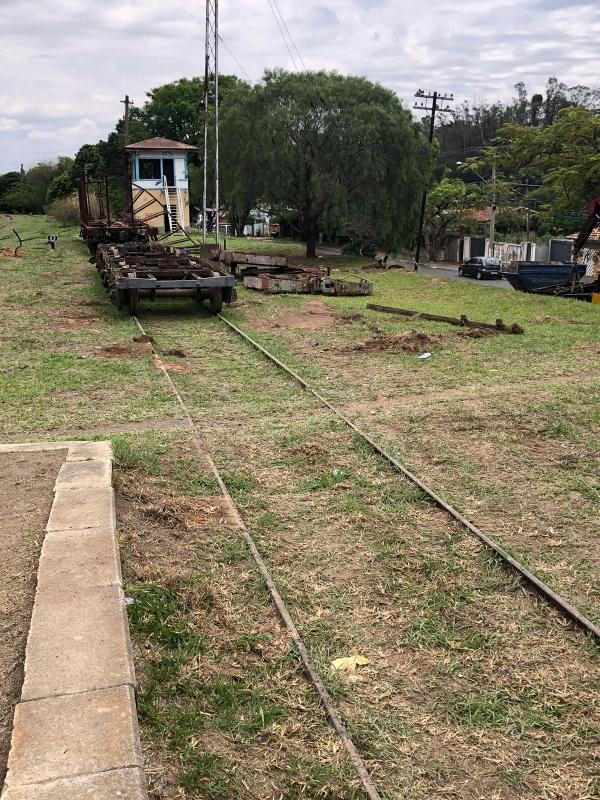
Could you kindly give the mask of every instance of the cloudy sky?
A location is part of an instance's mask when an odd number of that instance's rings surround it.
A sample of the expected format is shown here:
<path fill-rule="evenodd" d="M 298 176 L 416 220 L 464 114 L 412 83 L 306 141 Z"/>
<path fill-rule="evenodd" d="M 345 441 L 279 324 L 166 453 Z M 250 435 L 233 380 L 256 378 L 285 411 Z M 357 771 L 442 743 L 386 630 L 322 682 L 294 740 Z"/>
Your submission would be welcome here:
<path fill-rule="evenodd" d="M 364 75 L 396 91 L 406 104 L 411 105 L 414 91 L 421 87 L 453 92 L 458 99 L 479 100 L 509 99 L 514 83 L 522 79 L 532 91 L 540 91 L 551 74 L 570 84 L 598 84 L 597 56 L 600 33 L 600 8 L 596 4 L 558 0 L 371 0 L 278 0 L 278 5 L 307 67 Z M 179 78 L 203 73 L 204 0 L 86 0 L 0 0 L 0 172 L 74 153 L 81 144 L 105 138 L 123 108 L 119 101 L 127 92 L 139 105 L 150 88 Z M 276 25 L 269 0 L 220 0 L 220 28 L 225 43 L 241 67 L 223 46 L 221 50 L 221 69 L 258 81 L 265 67 L 294 67 Z"/>

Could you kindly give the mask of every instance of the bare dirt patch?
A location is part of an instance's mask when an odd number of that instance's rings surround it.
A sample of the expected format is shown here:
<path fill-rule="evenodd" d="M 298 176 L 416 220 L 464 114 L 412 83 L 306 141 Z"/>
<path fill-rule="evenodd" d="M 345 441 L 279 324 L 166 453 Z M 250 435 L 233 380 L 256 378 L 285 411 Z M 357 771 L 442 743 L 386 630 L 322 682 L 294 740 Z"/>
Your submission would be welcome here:
<path fill-rule="evenodd" d="M 547 323 L 558 322 L 562 324 L 583 325 L 588 325 L 593 323 L 580 320 L 567 319 L 551 315 L 541 315 L 534 318 L 533 322 L 537 324 L 542 324 Z"/>
<path fill-rule="evenodd" d="M 73 311 L 69 312 L 50 310 L 45 312 L 52 321 L 53 327 L 59 330 L 68 331 L 78 328 L 90 328 L 100 321 L 100 317 L 96 315 Z"/>
<path fill-rule="evenodd" d="M 111 345 L 100 348 L 97 354 L 101 357 L 108 358 L 132 358 L 148 356 L 153 352 L 151 343 L 147 342 L 136 342 L 135 340 L 133 344 L 119 344 Z"/>
<path fill-rule="evenodd" d="M 456 336 L 464 338 L 470 338 L 477 339 L 495 335 L 499 333 L 498 329 L 488 328 L 469 328 L 462 330 L 456 331 L 455 334 Z"/>
<path fill-rule="evenodd" d="M 253 327 L 264 331 L 291 328 L 310 331 L 321 330 L 336 324 L 349 324 L 353 318 L 340 316 L 326 304 L 317 300 L 311 300 L 300 309 L 296 310 L 282 311 L 275 316 L 267 319 L 253 321 Z"/>
<path fill-rule="evenodd" d="M 432 349 L 441 345 L 441 338 L 413 330 L 413 331 L 396 334 L 385 334 L 379 335 L 355 346 L 352 349 L 365 352 L 382 353 L 388 354 L 398 352 L 421 353 Z"/>
<path fill-rule="evenodd" d="M 52 487 L 60 465 L 66 456 L 62 451 L 0 454 L 0 496 L 4 498 L 3 513 L 0 519 L 0 786 L 4 779 L 11 735 L 14 706 L 21 692 L 24 655 L 35 591 L 37 565 L 45 526 L 52 503 Z"/>
<path fill-rule="evenodd" d="M 137 703 L 151 799 L 219 797 L 228 800 L 279 800 L 283 797 L 321 797 L 325 800 L 357 800 L 361 795 L 335 735 L 323 720 L 322 711 L 294 658 L 289 658 L 290 643 L 265 596 L 236 530 L 228 523 L 221 495 L 183 496 L 165 476 L 155 478 L 133 469 L 120 474 L 117 481 L 117 515 L 121 536 L 121 554 L 127 589 L 134 599 L 129 609 L 136 671 L 139 683 Z"/>
<path fill-rule="evenodd" d="M 161 363 L 168 372 L 181 373 L 186 373 L 190 371 L 190 368 L 180 363 L 169 362 L 167 361 L 161 360 Z M 156 368 L 160 368 L 159 363 L 155 363 Z"/>

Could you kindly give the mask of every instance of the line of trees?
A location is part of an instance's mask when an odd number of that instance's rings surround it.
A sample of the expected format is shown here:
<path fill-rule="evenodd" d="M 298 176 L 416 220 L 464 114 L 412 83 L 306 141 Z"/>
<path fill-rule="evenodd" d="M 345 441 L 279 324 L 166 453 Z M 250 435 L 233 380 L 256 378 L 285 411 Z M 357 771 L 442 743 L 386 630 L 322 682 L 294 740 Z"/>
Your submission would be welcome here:
<path fill-rule="evenodd" d="M 45 209 L 55 198 L 52 193 L 51 188 L 55 182 L 60 181 L 62 175 L 67 177 L 73 163 L 73 159 L 66 157 L 61 157 L 54 163 L 39 163 L 24 173 L 13 171 L 0 175 L 0 211 L 6 212 L 31 213 L 42 213 Z"/>
<path fill-rule="evenodd" d="M 451 118 L 439 121 L 433 147 L 426 142 L 426 120 L 416 123 L 394 93 L 365 79 L 326 72 L 293 73 L 272 69 L 254 86 L 232 75 L 220 76 L 221 140 L 221 197 L 235 234 L 241 233 L 253 207 L 266 208 L 298 232 L 307 243 L 307 253 L 313 256 L 319 235 L 346 240 L 356 252 L 365 252 L 377 246 L 391 250 L 413 244 L 422 187 L 429 185 L 425 238 L 433 254 L 449 234 L 475 232 L 477 225 L 471 210 L 491 204 L 493 194 L 499 206 L 498 230 L 508 235 L 524 225 L 524 206 L 534 209 L 530 225 L 543 233 L 569 233 L 579 226 L 577 216 L 588 199 L 600 193 L 600 91 L 583 86 L 569 87 L 550 77 L 544 93 L 530 95 L 521 82 L 511 103 L 460 105 Z M 0 210 L 38 213 L 72 194 L 83 172 L 95 177 L 124 176 L 123 123 L 120 119 L 105 141 L 83 145 L 73 159 L 61 158 L 54 164 L 38 164 L 24 175 L 14 172 L 0 176 Z M 202 79 L 183 79 L 152 89 L 145 104 L 131 109 L 130 142 L 160 136 L 203 147 Z M 190 168 L 190 199 L 193 207 L 200 207 L 203 177 L 200 155 L 193 156 Z M 116 211 L 124 202 L 123 181 L 111 182 L 111 202 Z M 496 169 L 496 182 L 491 185 L 492 168 Z"/>
<path fill-rule="evenodd" d="M 436 130 L 439 158 L 426 209 L 425 243 L 433 259 L 449 235 L 487 234 L 487 223 L 478 223 L 474 210 L 488 208 L 494 203 L 497 209 L 496 228 L 498 239 L 517 240 L 525 236 L 526 227 L 534 236 L 567 235 L 580 229 L 585 204 L 600 193 L 600 90 L 582 86 L 568 87 L 552 76 L 547 82 L 545 93 L 529 95 L 523 82 L 515 85 L 516 97 L 509 103 L 461 105 L 449 119 L 442 120 Z"/>
<path fill-rule="evenodd" d="M 266 207 L 296 228 L 307 245 L 307 255 L 313 256 L 319 234 L 350 239 L 358 250 L 377 244 L 392 249 L 408 244 L 414 235 L 419 197 L 433 162 L 434 150 L 428 144 L 421 129 L 394 93 L 363 78 L 347 77 L 328 72 L 296 73 L 275 70 L 267 72 L 260 83 L 253 86 L 231 75 L 220 76 L 220 170 L 221 198 L 235 233 L 241 234 L 253 207 Z M 201 79 L 192 77 L 152 89 L 144 106 L 131 110 L 130 139 L 134 141 L 157 135 L 196 145 L 202 153 L 203 119 Z M 90 175 L 115 174 L 123 171 L 121 121 L 105 142 L 81 148 L 68 174 L 54 187 L 67 195 L 72 189 L 85 164 Z M 200 207 L 203 176 L 199 154 L 190 159 L 190 199 L 192 206 Z"/>

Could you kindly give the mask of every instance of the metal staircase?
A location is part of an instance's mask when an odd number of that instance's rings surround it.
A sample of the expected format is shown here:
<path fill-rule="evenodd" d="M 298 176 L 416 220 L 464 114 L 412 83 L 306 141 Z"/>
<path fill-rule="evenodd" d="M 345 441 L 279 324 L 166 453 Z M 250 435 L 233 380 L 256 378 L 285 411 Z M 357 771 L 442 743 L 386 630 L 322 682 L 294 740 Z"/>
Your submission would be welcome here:
<path fill-rule="evenodd" d="M 167 225 L 170 233 L 179 233 L 184 232 L 183 222 L 185 218 L 184 209 L 183 197 L 177 176 L 175 179 L 175 186 L 169 187 L 166 176 L 163 176 L 163 183 L 162 187 L 165 201 L 164 204 L 166 212 Z"/>

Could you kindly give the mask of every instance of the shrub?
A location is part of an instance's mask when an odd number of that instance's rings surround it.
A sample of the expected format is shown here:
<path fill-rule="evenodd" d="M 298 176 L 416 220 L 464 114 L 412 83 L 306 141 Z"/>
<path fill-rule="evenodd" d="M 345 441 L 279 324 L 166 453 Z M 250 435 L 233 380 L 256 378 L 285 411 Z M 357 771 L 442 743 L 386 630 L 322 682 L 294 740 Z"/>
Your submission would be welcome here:
<path fill-rule="evenodd" d="M 55 200 L 48 208 L 47 214 L 52 217 L 65 226 L 78 226 L 80 223 L 79 208 L 77 195 L 73 194 L 71 196 Z"/>

